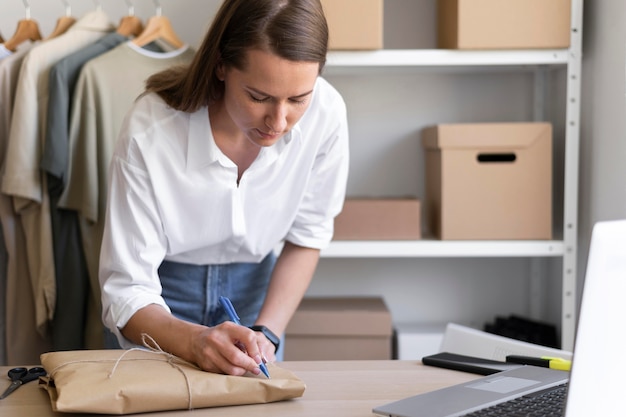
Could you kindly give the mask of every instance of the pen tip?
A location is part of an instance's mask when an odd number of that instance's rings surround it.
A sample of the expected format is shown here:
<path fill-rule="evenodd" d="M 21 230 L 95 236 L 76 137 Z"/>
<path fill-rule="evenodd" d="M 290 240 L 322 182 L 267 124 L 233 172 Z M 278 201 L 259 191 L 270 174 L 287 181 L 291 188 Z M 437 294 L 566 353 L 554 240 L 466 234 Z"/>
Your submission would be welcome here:
<path fill-rule="evenodd" d="M 262 363 L 258 365 L 263 374 L 269 379 L 270 379 L 270 375 L 268 370 L 265 364 L 263 363 Z"/>

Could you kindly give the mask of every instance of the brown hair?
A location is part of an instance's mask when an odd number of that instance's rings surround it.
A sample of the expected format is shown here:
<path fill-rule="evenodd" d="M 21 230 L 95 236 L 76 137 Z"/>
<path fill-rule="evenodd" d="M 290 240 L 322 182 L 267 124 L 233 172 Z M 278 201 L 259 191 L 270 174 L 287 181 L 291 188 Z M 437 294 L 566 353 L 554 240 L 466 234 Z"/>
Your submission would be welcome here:
<path fill-rule="evenodd" d="M 191 112 L 220 99 L 224 90 L 223 84 L 217 77 L 216 72 L 219 65 L 244 70 L 246 65 L 245 59 L 248 49 L 256 48 L 268 51 L 288 60 L 319 63 L 320 74 L 325 64 L 328 45 L 328 26 L 319 0 L 224 0 L 200 47 L 190 65 L 182 67 L 175 67 L 153 75 L 147 80 L 146 91 L 157 92 L 173 109 Z"/>

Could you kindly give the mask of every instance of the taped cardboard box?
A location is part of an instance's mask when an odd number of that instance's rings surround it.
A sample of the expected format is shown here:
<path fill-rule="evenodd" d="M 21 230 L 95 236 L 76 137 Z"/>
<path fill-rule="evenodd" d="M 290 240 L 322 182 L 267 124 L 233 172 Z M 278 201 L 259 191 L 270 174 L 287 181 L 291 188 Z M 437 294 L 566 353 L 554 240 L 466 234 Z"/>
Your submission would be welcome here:
<path fill-rule="evenodd" d="M 510 239 L 519 240 L 552 239 L 552 126 L 548 123 L 486 123 L 482 124 L 444 124 L 425 128 L 422 133 L 422 143 L 425 150 L 426 192 L 424 205 L 426 221 L 430 232 L 440 239 L 453 240 Z"/>
<path fill-rule="evenodd" d="M 289 324 L 285 334 L 285 360 L 385 360 L 392 359 L 392 339 L 393 329 L 391 315 L 381 297 L 353 297 L 325 298 L 311 297 L 304 298 Z"/>
<path fill-rule="evenodd" d="M 321 0 L 329 28 L 329 50 L 374 50 L 383 48 L 383 0 Z"/>
<path fill-rule="evenodd" d="M 345 200 L 343 210 L 335 219 L 334 234 L 333 240 L 415 240 L 421 238 L 421 227 L 420 204 L 419 200 L 410 198 L 383 199 L 365 198 L 350 198 Z"/>
<path fill-rule="evenodd" d="M 452 49 L 549 49 L 568 48 L 570 44 L 571 0 L 437 0 L 438 18 L 438 47 Z"/>

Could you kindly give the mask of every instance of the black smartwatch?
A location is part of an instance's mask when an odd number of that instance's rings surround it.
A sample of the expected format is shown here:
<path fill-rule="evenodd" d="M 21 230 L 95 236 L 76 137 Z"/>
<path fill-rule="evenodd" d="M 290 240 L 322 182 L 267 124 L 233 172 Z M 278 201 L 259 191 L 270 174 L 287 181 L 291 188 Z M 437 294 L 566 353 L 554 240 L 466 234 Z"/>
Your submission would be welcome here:
<path fill-rule="evenodd" d="M 268 340 L 275 346 L 275 351 L 277 352 L 280 345 L 280 339 L 278 336 L 265 326 L 261 325 L 254 325 L 249 327 L 250 329 L 254 331 L 263 333 Z"/>

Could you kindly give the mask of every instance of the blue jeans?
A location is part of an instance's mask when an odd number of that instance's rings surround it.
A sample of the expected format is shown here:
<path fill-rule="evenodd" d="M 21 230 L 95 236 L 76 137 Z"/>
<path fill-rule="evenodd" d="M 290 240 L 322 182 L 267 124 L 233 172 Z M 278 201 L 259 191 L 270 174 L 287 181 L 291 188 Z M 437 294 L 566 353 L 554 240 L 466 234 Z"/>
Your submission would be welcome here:
<path fill-rule="evenodd" d="M 276 260 L 276 255 L 271 253 L 259 263 L 240 263 L 209 265 L 196 265 L 165 261 L 160 265 L 158 272 L 162 287 L 162 295 L 174 316 L 183 320 L 208 326 L 214 326 L 230 319 L 219 302 L 219 297 L 224 296 L 230 299 L 238 314 L 242 325 L 247 326 L 254 324 L 262 307 Z M 282 345 L 277 354 L 277 360 L 282 360 Z"/>

